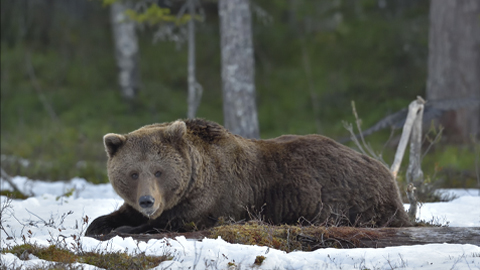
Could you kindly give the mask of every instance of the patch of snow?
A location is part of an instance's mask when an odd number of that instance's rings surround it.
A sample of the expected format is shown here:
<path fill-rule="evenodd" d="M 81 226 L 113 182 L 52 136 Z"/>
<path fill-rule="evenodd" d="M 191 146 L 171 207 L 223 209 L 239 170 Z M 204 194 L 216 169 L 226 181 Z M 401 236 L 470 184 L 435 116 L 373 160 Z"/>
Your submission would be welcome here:
<path fill-rule="evenodd" d="M 63 181 L 49 182 L 37 180 L 33 180 L 20 176 L 12 177 L 12 182 L 19 188 L 22 193 L 34 196 L 40 196 L 46 194 L 60 196 L 66 193 L 73 188 L 74 190 L 73 196 L 76 198 L 92 199 L 97 198 L 104 198 L 121 199 L 115 192 L 109 183 L 105 184 L 100 184 L 94 185 L 81 178 L 74 178 L 69 181 Z M 12 190 L 12 188 L 6 181 L 2 181 L 1 186 L 2 190 Z"/>

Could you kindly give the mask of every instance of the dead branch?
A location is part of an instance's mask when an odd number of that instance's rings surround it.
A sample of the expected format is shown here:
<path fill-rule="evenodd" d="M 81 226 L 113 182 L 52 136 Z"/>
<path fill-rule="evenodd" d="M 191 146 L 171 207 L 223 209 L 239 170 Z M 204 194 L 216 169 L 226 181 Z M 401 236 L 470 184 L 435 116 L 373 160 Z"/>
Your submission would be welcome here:
<path fill-rule="evenodd" d="M 401 162 L 403 158 L 406 147 L 411 134 L 412 129 L 414 122 L 417 117 L 417 114 L 420 109 L 423 109 L 425 102 L 419 95 L 416 100 L 410 103 L 407 117 L 402 133 L 401 137 L 393 163 L 390 170 L 395 179 L 397 177 Z"/>
<path fill-rule="evenodd" d="M 4 168 L 0 168 L 1 172 L 1 178 L 5 180 L 13 189 L 14 191 L 19 193 L 23 195 L 24 195 L 19 189 L 16 185 L 12 180 L 11 176 L 6 173 L 3 169 Z"/>

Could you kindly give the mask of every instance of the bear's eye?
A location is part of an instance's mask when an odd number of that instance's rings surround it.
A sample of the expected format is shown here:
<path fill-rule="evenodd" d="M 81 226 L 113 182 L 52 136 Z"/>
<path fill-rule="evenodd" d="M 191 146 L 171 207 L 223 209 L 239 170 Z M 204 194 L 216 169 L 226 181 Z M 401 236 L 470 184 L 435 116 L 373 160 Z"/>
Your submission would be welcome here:
<path fill-rule="evenodd" d="M 162 174 L 162 172 L 158 171 L 155 172 L 155 177 L 157 177 L 157 178 L 161 176 Z"/>
<path fill-rule="evenodd" d="M 131 178 L 135 180 L 138 179 L 139 176 L 138 173 L 132 173 L 131 176 Z"/>

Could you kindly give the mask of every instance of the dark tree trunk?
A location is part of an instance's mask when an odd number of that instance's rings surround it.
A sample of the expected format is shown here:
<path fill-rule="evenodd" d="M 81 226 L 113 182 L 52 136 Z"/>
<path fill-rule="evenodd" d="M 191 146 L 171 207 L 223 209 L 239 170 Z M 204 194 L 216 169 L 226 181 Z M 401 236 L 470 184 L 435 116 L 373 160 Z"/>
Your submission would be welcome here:
<path fill-rule="evenodd" d="M 135 30 L 135 22 L 129 20 L 125 13 L 125 12 L 131 5 L 131 1 L 117 1 L 111 5 L 111 18 L 115 48 L 115 54 L 117 65 L 119 69 L 119 78 L 118 78 L 122 96 L 127 100 L 133 100 L 136 96 L 139 86 L 139 67 L 138 63 L 139 55 L 139 49 L 137 37 Z"/>
<path fill-rule="evenodd" d="M 222 64 L 223 98 L 224 123 L 225 127 L 234 133 L 249 138 L 259 138 L 259 128 L 257 116 L 254 76 L 254 65 L 250 8 L 248 0 L 219 0 L 219 6 Z"/>
<path fill-rule="evenodd" d="M 443 1 L 431 1 L 430 12 L 429 57 L 428 64 L 427 99 L 431 100 L 455 98 L 480 98 L 480 0 L 445 0 Z M 480 105 L 447 112 L 439 122 L 445 127 L 445 134 L 450 142 L 468 142 L 472 133 L 479 137 L 480 125 Z"/>

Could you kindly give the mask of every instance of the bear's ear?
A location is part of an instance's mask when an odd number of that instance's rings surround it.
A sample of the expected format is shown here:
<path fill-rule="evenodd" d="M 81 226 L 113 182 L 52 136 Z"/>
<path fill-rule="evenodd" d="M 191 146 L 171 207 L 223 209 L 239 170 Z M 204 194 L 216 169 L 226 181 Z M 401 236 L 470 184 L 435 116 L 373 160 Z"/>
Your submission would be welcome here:
<path fill-rule="evenodd" d="M 105 149 L 109 158 L 113 157 L 120 147 L 124 144 L 126 140 L 125 136 L 117 134 L 109 133 L 104 136 L 104 141 Z"/>
<path fill-rule="evenodd" d="M 185 122 L 180 120 L 178 120 L 174 122 L 169 126 L 168 126 L 165 132 L 168 137 L 172 140 L 181 139 L 185 134 L 187 130 L 187 128 Z"/>

